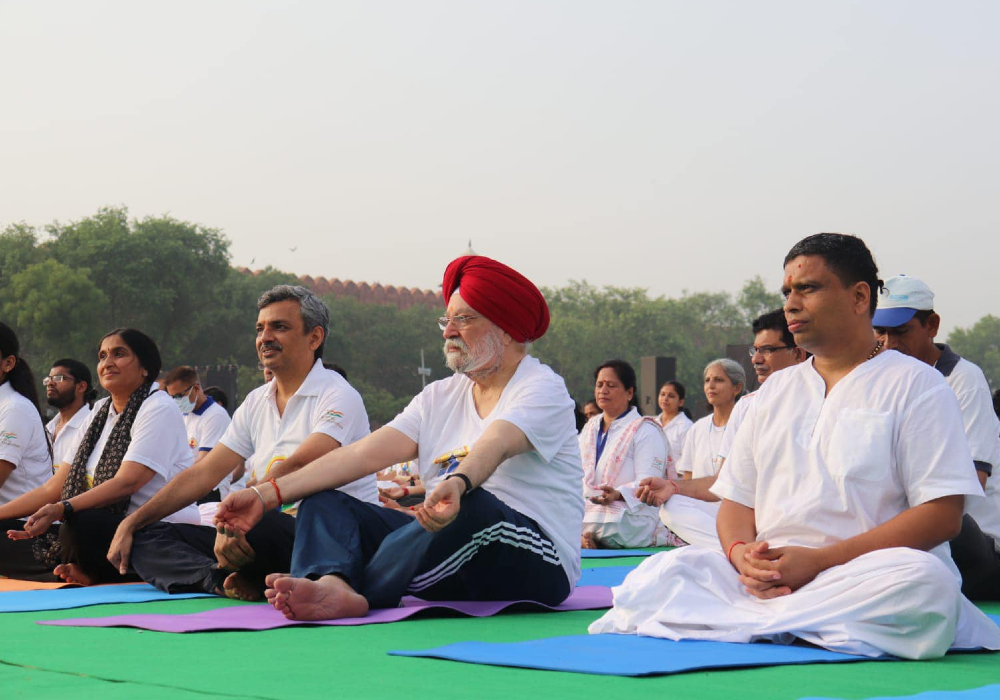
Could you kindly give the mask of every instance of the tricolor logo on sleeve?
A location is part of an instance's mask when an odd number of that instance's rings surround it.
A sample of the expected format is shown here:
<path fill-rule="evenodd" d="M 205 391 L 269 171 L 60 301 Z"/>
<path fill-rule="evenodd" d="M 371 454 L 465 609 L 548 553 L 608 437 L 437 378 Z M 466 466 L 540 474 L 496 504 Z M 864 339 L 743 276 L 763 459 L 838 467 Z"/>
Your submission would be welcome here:
<path fill-rule="evenodd" d="M 17 433 L 8 431 L 0 432 L 0 445 L 7 445 L 16 446 L 18 437 Z"/>
<path fill-rule="evenodd" d="M 320 420 L 322 421 L 326 421 L 335 423 L 339 423 L 343 420 L 344 416 L 342 412 L 335 410 L 327 410 L 322 416 Z"/>

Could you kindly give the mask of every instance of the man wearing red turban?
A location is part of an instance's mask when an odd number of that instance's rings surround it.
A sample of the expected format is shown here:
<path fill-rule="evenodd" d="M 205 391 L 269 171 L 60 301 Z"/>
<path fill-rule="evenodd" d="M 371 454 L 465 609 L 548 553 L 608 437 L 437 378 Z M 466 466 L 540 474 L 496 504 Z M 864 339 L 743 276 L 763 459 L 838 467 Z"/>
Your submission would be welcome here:
<path fill-rule="evenodd" d="M 582 471 L 573 408 L 563 379 L 528 354 L 529 343 L 543 336 L 549 324 L 548 306 L 536 286 L 512 268 L 483 256 L 464 256 L 448 265 L 442 286 L 447 304 L 446 315 L 437 320 L 443 332 L 446 363 L 456 374 L 430 384 L 388 425 L 354 444 L 343 447 L 280 479 L 229 495 L 216 515 L 219 532 L 236 537 L 254 525 L 268 509 L 301 499 L 291 573 L 269 575 L 267 600 L 289 619 L 310 620 L 363 616 L 370 608 L 395 607 L 406 592 L 430 600 L 532 600 L 555 606 L 570 594 L 580 575 L 580 537 L 583 516 Z M 413 511 L 370 505 L 334 489 L 397 463 L 415 460 L 429 496 Z"/>

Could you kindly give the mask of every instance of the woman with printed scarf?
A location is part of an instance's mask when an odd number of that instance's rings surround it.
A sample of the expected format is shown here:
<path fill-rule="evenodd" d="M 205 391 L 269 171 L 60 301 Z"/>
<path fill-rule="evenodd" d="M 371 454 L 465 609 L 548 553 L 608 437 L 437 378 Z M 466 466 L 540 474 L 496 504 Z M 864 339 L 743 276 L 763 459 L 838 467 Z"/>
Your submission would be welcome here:
<path fill-rule="evenodd" d="M 579 437 L 583 461 L 585 509 L 582 538 L 582 548 L 621 548 L 670 545 L 669 532 L 659 522 L 656 509 L 640 502 L 635 496 L 635 490 L 644 477 L 663 477 L 667 463 L 667 446 L 661 427 L 655 418 L 640 416 L 638 409 L 636 375 L 630 364 L 621 360 L 608 360 L 595 369 L 595 398 L 601 413 L 589 420 Z"/>
<path fill-rule="evenodd" d="M 29 366 L 20 355 L 20 346 L 15 331 L 0 322 L 0 514 L 0 532 L 23 529 L 24 521 L 8 514 L 6 504 L 42 485 L 51 474 L 51 448 L 40 411 L 34 379 Z M 56 581 L 50 570 L 35 561 L 30 544 L 4 539 L 0 540 L 0 573 L 9 577 L 37 581 Z"/>
<path fill-rule="evenodd" d="M 0 518 L 29 516 L 22 530 L 10 530 L 7 535 L 14 540 L 35 538 L 34 549 L 37 560 L 54 568 L 54 574 L 66 581 L 85 585 L 139 579 L 132 575 L 121 576 L 105 559 L 115 529 L 126 514 L 141 506 L 174 476 L 192 463 L 182 416 L 176 404 L 153 381 L 162 368 L 158 348 L 150 338 L 136 329 L 118 328 L 105 335 L 100 344 L 97 370 L 100 383 L 111 396 L 96 403 L 79 433 L 72 463 L 60 464 L 55 474 L 43 485 L 0 507 Z M 177 521 L 199 523 L 197 508 L 190 506 L 171 517 Z"/>

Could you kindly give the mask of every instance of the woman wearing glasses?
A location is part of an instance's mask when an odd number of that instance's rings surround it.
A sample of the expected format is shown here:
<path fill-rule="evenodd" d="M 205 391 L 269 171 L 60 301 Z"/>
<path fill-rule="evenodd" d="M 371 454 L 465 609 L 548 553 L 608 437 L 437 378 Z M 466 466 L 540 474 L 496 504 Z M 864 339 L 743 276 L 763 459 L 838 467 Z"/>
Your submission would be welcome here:
<path fill-rule="evenodd" d="M 42 563 L 55 567 L 54 574 L 67 581 L 86 585 L 137 578 L 121 576 L 105 559 L 109 546 L 120 520 L 151 498 L 170 479 L 191 464 L 192 457 L 179 407 L 153 381 L 162 367 L 156 343 L 138 330 L 121 328 L 111 332 L 101 340 L 97 369 L 100 383 L 111 396 L 96 403 L 78 435 L 71 462 L 64 462 L 45 484 L 0 507 L 0 519 L 29 516 L 22 530 L 12 529 L 7 534 L 13 540 L 34 539 L 35 554 Z M 170 517 L 174 522 L 200 523 L 197 509 L 191 505 Z"/>
<path fill-rule="evenodd" d="M 28 365 L 20 355 L 19 341 L 13 329 L 0 322 L 0 528 L 4 530 L 21 530 L 25 523 L 9 512 L 7 505 L 21 496 L 43 485 L 52 472 L 51 448 L 42 421 L 33 375 Z M 35 561 L 30 548 L 20 543 L 0 541 L 0 566 L 3 574 L 16 578 L 45 581 L 55 580 L 50 571 Z"/>

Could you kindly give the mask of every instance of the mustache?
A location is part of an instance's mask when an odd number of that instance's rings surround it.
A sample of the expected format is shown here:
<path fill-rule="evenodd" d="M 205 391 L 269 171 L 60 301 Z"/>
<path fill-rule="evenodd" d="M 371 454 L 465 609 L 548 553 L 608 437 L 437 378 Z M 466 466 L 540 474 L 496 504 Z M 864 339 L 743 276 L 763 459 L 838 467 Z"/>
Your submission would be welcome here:
<path fill-rule="evenodd" d="M 444 347 L 445 351 L 452 349 L 457 349 L 467 353 L 468 347 L 466 343 L 460 338 L 450 339 L 445 342 Z"/>
<path fill-rule="evenodd" d="M 261 344 L 261 351 L 267 349 L 271 349 L 279 351 L 283 349 L 280 343 L 274 341 L 271 342 L 265 342 Z"/>

